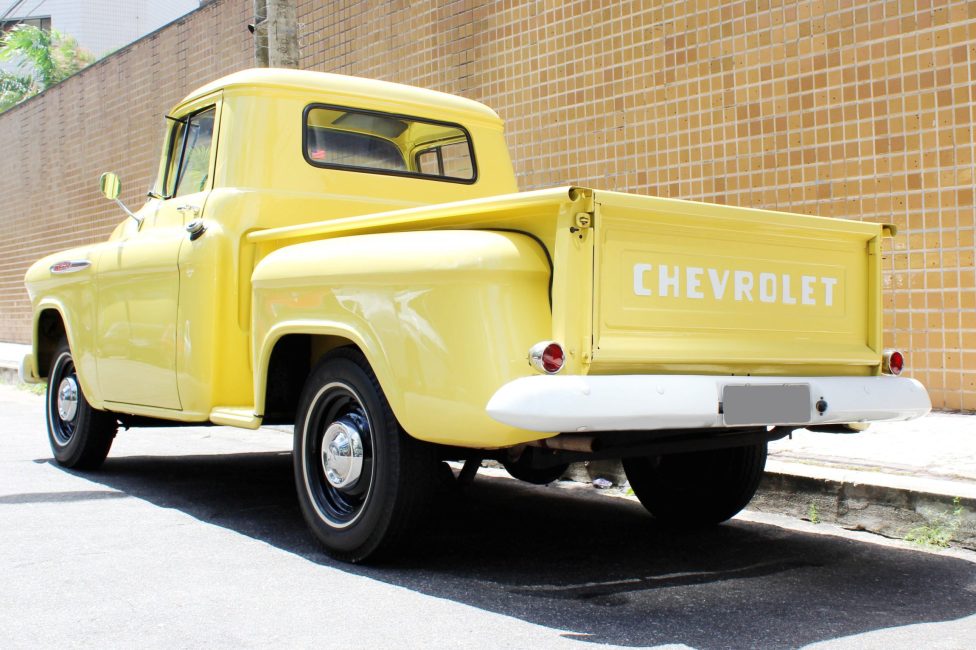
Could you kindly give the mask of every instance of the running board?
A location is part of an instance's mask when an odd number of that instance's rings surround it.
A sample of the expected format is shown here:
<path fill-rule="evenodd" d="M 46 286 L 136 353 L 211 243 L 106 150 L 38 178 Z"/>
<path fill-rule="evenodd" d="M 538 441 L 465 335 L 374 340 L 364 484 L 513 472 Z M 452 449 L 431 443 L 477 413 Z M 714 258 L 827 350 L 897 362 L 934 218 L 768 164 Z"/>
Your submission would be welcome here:
<path fill-rule="evenodd" d="M 217 407 L 212 410 L 209 417 L 210 421 L 215 424 L 248 429 L 258 429 L 262 423 L 262 418 L 254 413 L 253 407 L 227 407 Z"/>

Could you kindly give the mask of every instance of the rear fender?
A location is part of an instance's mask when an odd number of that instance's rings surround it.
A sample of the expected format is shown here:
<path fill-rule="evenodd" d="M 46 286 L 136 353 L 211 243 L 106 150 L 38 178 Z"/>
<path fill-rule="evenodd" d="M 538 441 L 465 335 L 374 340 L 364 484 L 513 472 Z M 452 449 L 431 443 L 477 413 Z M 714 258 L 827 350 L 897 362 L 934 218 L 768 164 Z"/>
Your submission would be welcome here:
<path fill-rule="evenodd" d="M 540 434 L 518 430 L 490 419 L 484 409 L 493 392 L 508 381 L 531 373 L 526 355 L 532 344 L 551 337 L 552 323 L 548 294 L 551 269 L 545 252 L 536 240 L 520 233 L 483 231 L 430 231 L 374 234 L 302 243 L 276 250 L 258 264 L 253 275 L 253 330 L 255 337 L 255 383 L 257 412 L 262 413 L 268 365 L 275 343 L 288 334 L 326 335 L 347 339 L 364 353 L 402 427 L 415 438 L 439 443 L 475 447 L 501 447 L 539 438 Z"/>

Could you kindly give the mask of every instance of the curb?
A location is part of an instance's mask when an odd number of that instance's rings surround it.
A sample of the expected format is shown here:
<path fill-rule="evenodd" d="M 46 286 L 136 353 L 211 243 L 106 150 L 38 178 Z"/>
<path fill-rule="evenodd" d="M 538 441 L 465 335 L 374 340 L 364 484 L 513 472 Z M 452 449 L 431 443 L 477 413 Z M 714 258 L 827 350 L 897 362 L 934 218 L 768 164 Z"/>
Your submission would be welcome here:
<path fill-rule="evenodd" d="M 905 539 L 913 530 L 917 534 L 944 535 L 954 545 L 976 551 L 976 498 L 926 492 L 903 487 L 881 485 L 828 478 L 767 471 L 756 495 L 747 508 L 751 510 L 781 514 L 811 521 L 829 522 L 847 528 L 866 531 L 897 539 Z"/>

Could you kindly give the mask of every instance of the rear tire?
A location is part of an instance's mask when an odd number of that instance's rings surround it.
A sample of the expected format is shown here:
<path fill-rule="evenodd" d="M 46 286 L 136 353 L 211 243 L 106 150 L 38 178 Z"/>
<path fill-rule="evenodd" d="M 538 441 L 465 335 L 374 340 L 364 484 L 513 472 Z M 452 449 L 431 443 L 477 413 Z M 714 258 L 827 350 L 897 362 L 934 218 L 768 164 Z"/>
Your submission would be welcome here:
<path fill-rule="evenodd" d="M 728 520 L 744 508 L 754 496 L 763 474 L 767 453 L 766 442 L 742 447 L 624 459 L 623 465 L 632 489 L 644 507 L 657 519 L 664 523 L 680 527 L 698 527 L 712 525 Z"/>
<path fill-rule="evenodd" d="M 360 562 L 390 554 L 404 544 L 424 513 L 436 486 L 436 459 L 431 446 L 409 437 L 399 425 L 375 377 L 361 353 L 346 348 L 331 353 L 310 374 L 300 400 L 296 422 L 293 457 L 296 485 L 302 513 L 312 532 L 330 555 L 345 561 Z"/>
<path fill-rule="evenodd" d="M 118 427 L 116 418 L 112 414 L 92 408 L 82 391 L 71 352 L 66 341 L 62 340 L 58 345 L 48 376 L 48 386 L 46 396 L 46 418 L 49 441 L 56 462 L 65 467 L 76 469 L 96 469 L 103 463 L 110 449 Z"/>

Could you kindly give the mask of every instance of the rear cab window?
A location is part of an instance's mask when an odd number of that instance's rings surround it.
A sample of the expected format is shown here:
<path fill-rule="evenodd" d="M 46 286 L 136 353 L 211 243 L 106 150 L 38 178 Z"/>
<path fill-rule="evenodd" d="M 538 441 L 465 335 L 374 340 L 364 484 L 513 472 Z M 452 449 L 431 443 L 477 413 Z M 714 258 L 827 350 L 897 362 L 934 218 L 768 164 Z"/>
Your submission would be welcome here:
<path fill-rule="evenodd" d="M 399 115 L 313 103 L 304 110 L 304 156 L 307 162 L 318 167 L 422 178 L 449 182 L 474 183 L 477 178 L 477 168 L 470 136 L 465 128 L 457 124 Z"/>

